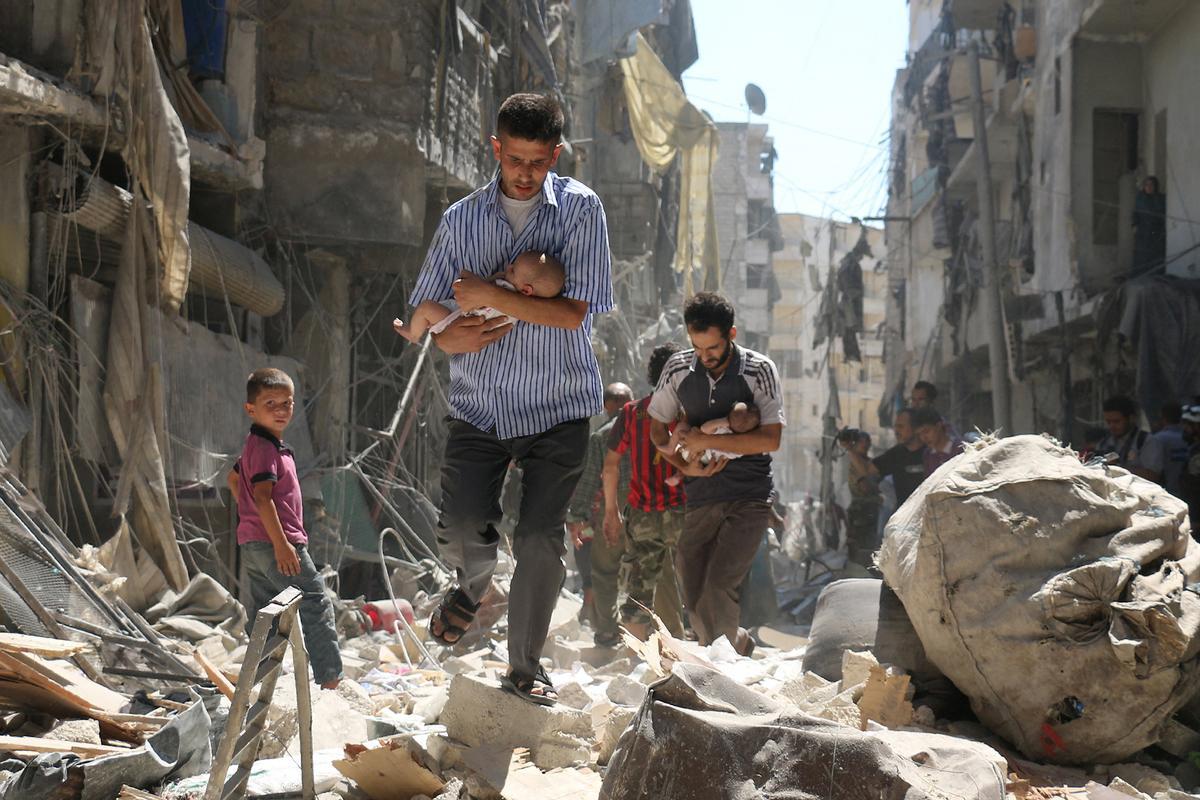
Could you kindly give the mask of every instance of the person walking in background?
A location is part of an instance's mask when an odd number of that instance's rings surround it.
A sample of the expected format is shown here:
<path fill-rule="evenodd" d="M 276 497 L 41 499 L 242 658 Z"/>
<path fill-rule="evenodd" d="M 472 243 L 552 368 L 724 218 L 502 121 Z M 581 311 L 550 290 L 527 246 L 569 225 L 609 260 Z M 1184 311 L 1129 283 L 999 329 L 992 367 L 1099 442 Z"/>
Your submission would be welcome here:
<path fill-rule="evenodd" d="M 913 386 L 911 394 L 911 408 L 918 409 L 935 406 L 938 395 L 937 387 L 932 383 L 928 381 L 921 380 L 916 382 Z"/>
<path fill-rule="evenodd" d="M 1137 420 L 1138 409 L 1134 399 L 1124 395 L 1116 395 L 1106 399 L 1102 406 L 1104 421 L 1109 433 L 1097 448 L 1097 454 L 1109 456 L 1111 463 L 1153 482 L 1161 482 L 1165 467 L 1165 459 L 1162 443 L 1146 431 L 1140 429 Z"/>
<path fill-rule="evenodd" d="M 941 466 L 965 450 L 963 441 L 952 433 L 939 412 L 931 406 L 916 409 L 912 417 L 912 423 L 917 435 L 924 446 L 924 463 L 926 475 L 930 475 Z"/>
<path fill-rule="evenodd" d="M 674 563 L 684 516 L 684 489 L 670 480 L 675 473 L 674 467 L 654 446 L 650 436 L 651 420 L 648 409 L 652 398 L 651 394 L 624 406 L 611 429 L 603 469 L 604 509 L 603 535 L 608 545 L 615 548 L 623 541 L 620 586 L 625 599 L 620 608 L 621 623 L 634 635 L 645 640 L 651 631 L 652 619 L 645 609 L 654 609 L 673 636 L 683 636 L 683 612 Z M 667 360 L 682 348 L 677 343 L 666 343 L 655 348 L 649 359 L 647 376 L 652 387 L 657 385 Z M 622 463 L 631 465 L 627 476 L 619 468 Z"/>
<path fill-rule="evenodd" d="M 650 434 L 655 446 L 663 450 L 672 439 L 670 429 L 682 413 L 691 429 L 677 443 L 691 453 L 717 449 L 741 455 L 734 460 L 716 459 L 703 466 L 683 460 L 677 453 L 665 452 L 666 458 L 685 475 L 686 511 L 678 555 L 685 603 L 700 643 L 706 645 L 725 635 L 740 654 L 749 655 L 756 643 L 740 624 L 740 588 L 769 526 L 774 489 L 770 454 L 779 448 L 785 422 L 778 369 L 767 356 L 737 345 L 734 306 L 720 294 L 701 292 L 689 300 L 684 309 L 684 320 L 693 348 L 676 353 L 668 361 L 647 410 L 652 418 Z M 700 429 L 707 421 L 728 416 L 738 402 L 757 407 L 761 425 L 746 433 L 706 434 Z"/>
<path fill-rule="evenodd" d="M 1192 538 L 1200 541 L 1200 405 L 1192 405 L 1183 409 L 1182 416 L 1183 434 L 1188 446 L 1188 460 L 1180 480 L 1181 484 L 1180 498 L 1186 502 L 1188 507 Z"/>
<path fill-rule="evenodd" d="M 871 438 L 868 433 L 854 429 L 846 429 L 838 434 L 838 444 L 854 457 L 850 459 L 847 481 L 851 499 L 847 511 L 847 537 L 848 559 L 867 568 L 873 567 L 873 554 L 878 547 L 877 532 L 881 500 L 878 471 L 871 469 L 869 459 Z"/>
<path fill-rule="evenodd" d="M 1189 459 L 1189 445 L 1185 439 L 1182 418 L 1183 409 L 1179 403 L 1171 402 L 1163 404 L 1160 413 L 1160 428 L 1152 435 L 1160 443 L 1163 453 L 1163 469 L 1162 480 L 1164 488 L 1174 496 L 1181 497 L 1181 481 Z"/>
<path fill-rule="evenodd" d="M 622 542 L 609 543 L 600 534 L 605 511 L 601 479 L 609 436 L 622 408 L 633 399 L 632 389 L 624 383 L 617 382 L 607 385 L 603 396 L 604 411 L 598 426 L 589 438 L 583 471 L 571 501 L 568 513 L 568 530 L 577 553 L 587 551 L 584 560 L 589 568 L 590 597 L 585 593 L 585 611 L 590 599 L 590 617 L 594 629 L 594 643 L 601 647 L 615 647 L 620 641 L 617 613 L 618 592 L 622 553 Z M 618 466 L 619 472 L 628 480 L 629 460 L 624 458 Z"/>
<path fill-rule="evenodd" d="M 926 448 L 917 435 L 913 426 L 914 408 L 905 408 L 896 414 L 893 428 L 897 444 L 873 460 L 869 460 L 865 454 L 851 449 L 847 451 L 852 463 L 858 462 L 856 468 L 860 473 L 892 479 L 894 485 L 897 507 L 903 504 L 927 476 L 924 454 Z"/>

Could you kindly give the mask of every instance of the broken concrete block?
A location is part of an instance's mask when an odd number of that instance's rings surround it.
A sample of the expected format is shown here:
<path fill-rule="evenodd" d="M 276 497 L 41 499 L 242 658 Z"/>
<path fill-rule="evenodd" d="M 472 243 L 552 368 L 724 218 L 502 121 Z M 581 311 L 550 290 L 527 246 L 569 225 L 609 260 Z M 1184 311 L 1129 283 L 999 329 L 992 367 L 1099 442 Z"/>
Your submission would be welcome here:
<path fill-rule="evenodd" d="M 441 793 L 431 800 L 463 800 L 466 796 L 466 788 L 464 782 L 458 778 L 454 778 L 447 782 Z"/>
<path fill-rule="evenodd" d="M 1151 795 L 1165 793 L 1173 789 L 1182 789 L 1180 782 L 1173 776 L 1168 776 L 1153 768 L 1142 764 L 1134 763 L 1108 765 L 1107 770 L 1110 780 L 1119 779 L 1134 787 L 1139 791 Z"/>
<path fill-rule="evenodd" d="M 592 753 L 590 741 L 573 735 L 555 731 L 541 738 L 531 752 L 535 765 L 544 770 L 564 769 L 589 763 Z"/>
<path fill-rule="evenodd" d="M 633 707 L 640 706 L 646 694 L 647 689 L 646 685 L 626 675 L 618 675 L 609 682 L 606 691 L 608 698 L 618 705 Z"/>
<path fill-rule="evenodd" d="M 610 676 L 627 675 L 634 669 L 634 662 L 628 658 L 620 658 L 615 660 L 611 660 L 597 667 L 596 671 L 598 675 Z"/>
<path fill-rule="evenodd" d="M 1138 800 L 1151 800 L 1150 796 L 1145 794 L 1118 778 L 1107 787 L 1093 781 L 1085 785 L 1084 789 L 1087 800 L 1127 800 L 1131 798 Z"/>
<path fill-rule="evenodd" d="M 582 643 L 565 641 L 556 638 L 548 642 L 543 654 L 551 659 L 556 668 L 568 670 L 577 662 L 581 661 L 581 655 L 583 648 Z"/>
<path fill-rule="evenodd" d="M 604 725 L 599 741 L 599 751 L 597 761 L 599 765 L 607 765 L 613 754 L 622 735 L 637 715 L 637 710 L 633 709 L 614 707 L 605 720 Z"/>
<path fill-rule="evenodd" d="M 871 667 L 880 665 L 873 654 L 868 651 L 846 651 L 843 656 L 842 676 L 841 685 L 844 690 L 867 682 L 870 676 Z"/>
<path fill-rule="evenodd" d="M 572 708 L 582 710 L 589 706 L 593 702 L 591 697 L 578 682 L 573 682 L 564 684 L 557 689 L 560 704 Z"/>
<path fill-rule="evenodd" d="M 886 669 L 880 666 L 873 666 L 870 671 L 870 676 L 857 703 L 861 713 L 860 730 L 867 730 L 867 721 L 871 720 L 891 729 L 907 726 L 911 723 L 914 713 L 912 705 L 908 698 L 910 687 L 910 676 L 890 668 Z"/>
<path fill-rule="evenodd" d="M 580 711 L 559 705 L 547 707 L 533 704 L 501 689 L 497 683 L 466 675 L 453 677 L 449 690 L 449 697 L 439 721 L 446 727 L 449 736 L 465 744 L 474 746 L 487 745 L 534 748 L 543 737 L 553 732 L 567 733 L 591 741 L 593 734 L 589 716 Z"/>
<path fill-rule="evenodd" d="M 448 687 L 440 686 L 424 697 L 419 699 L 414 703 L 412 713 L 420 717 L 428 724 L 437 723 L 448 701 Z"/>

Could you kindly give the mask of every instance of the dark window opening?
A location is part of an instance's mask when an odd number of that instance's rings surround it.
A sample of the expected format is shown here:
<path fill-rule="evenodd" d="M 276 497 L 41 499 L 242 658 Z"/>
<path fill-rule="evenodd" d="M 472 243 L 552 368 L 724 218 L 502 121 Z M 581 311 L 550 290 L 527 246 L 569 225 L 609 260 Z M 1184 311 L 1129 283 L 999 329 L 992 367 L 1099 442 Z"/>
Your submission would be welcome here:
<path fill-rule="evenodd" d="M 1093 114 L 1093 170 L 1092 181 L 1093 197 L 1092 238 L 1095 245 L 1114 246 L 1118 245 L 1120 216 L 1120 189 L 1122 178 L 1138 168 L 1139 138 L 1139 114 L 1116 111 L 1095 110 Z"/>

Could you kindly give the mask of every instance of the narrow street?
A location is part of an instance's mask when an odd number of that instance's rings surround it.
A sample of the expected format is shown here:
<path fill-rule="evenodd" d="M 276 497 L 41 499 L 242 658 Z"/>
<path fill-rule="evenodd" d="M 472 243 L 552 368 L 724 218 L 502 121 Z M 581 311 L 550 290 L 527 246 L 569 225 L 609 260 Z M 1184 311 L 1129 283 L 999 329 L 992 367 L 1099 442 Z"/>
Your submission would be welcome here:
<path fill-rule="evenodd" d="M 1200 250 L 1199 2 L 1192 0 L 364 0 L 3 0 L 0 16 L 0 800 L 873 800 L 1200 800 Z"/>

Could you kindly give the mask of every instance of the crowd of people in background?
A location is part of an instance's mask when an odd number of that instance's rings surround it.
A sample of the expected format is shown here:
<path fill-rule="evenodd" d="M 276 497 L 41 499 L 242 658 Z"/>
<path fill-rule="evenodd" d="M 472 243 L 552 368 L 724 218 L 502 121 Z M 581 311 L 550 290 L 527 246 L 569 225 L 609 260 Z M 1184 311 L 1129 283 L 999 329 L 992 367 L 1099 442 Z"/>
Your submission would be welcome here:
<path fill-rule="evenodd" d="M 894 420 L 895 445 L 874 458 L 870 457 L 871 437 L 865 431 L 848 428 L 838 434 L 838 443 L 849 458 L 848 480 L 851 499 L 846 515 L 848 559 L 862 566 L 872 568 L 872 555 L 878 547 L 880 539 L 880 511 L 884 504 L 885 494 L 894 498 L 894 507 L 901 506 L 930 474 L 964 450 L 964 440 L 957 430 L 936 408 L 937 387 L 928 381 L 920 381 L 914 385 L 908 405 L 896 414 Z"/>
<path fill-rule="evenodd" d="M 839 432 L 837 440 L 848 459 L 847 481 L 850 499 L 846 517 L 848 559 L 869 569 L 882 533 L 881 510 L 892 496 L 898 509 L 934 471 L 963 451 L 965 439 L 935 407 L 938 394 L 935 384 L 922 380 L 913 386 L 908 405 L 895 415 L 893 429 L 897 444 L 872 459 L 870 433 L 848 427 Z M 1138 404 L 1128 395 L 1112 395 L 1102 403 L 1104 427 L 1090 427 L 1084 431 L 1084 443 L 1078 453 L 1085 462 L 1108 463 L 1163 486 L 1168 492 L 1187 503 L 1194 537 L 1200 520 L 1200 396 L 1188 407 L 1174 401 L 1164 404 L 1149 430 L 1141 428 Z"/>

